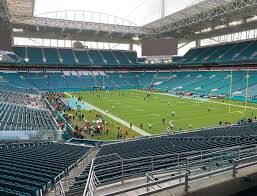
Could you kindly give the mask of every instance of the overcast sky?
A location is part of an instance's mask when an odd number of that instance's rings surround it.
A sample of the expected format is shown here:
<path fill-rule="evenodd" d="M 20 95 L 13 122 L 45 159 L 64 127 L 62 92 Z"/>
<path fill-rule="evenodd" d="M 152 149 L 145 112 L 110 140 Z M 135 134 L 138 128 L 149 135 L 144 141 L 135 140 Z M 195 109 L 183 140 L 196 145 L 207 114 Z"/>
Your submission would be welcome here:
<path fill-rule="evenodd" d="M 35 9 L 35 15 L 41 14 L 46 12 L 68 10 L 84 10 L 89 11 L 100 12 L 121 17 L 122 18 L 130 20 L 138 25 L 142 25 L 157 19 L 160 18 L 161 0 L 71 0 L 36 0 Z M 166 0 L 166 13 L 169 14 L 173 13 L 190 5 L 197 0 Z"/>
<path fill-rule="evenodd" d="M 143 25 L 150 22 L 160 18 L 161 12 L 161 0 L 35 0 L 35 5 L 34 14 L 39 15 L 48 12 L 60 11 L 69 10 L 81 10 L 88 11 L 105 13 L 110 15 L 114 15 L 128 20 L 138 25 Z M 200 0 L 166 0 L 166 15 L 170 14 L 182 9 L 195 3 Z M 39 39 L 31 39 L 15 38 L 15 44 L 20 45 L 48 45 L 47 40 L 43 42 Z M 191 47 L 195 47 L 193 42 L 188 45 L 178 50 L 178 55 L 182 55 Z M 128 49 L 128 46 L 120 44 L 120 45 L 115 44 L 110 48 L 121 49 Z M 69 47 L 66 42 L 60 41 L 56 43 L 59 47 L 65 46 L 65 42 L 67 47 Z M 141 56 L 141 48 L 138 46 L 134 46 L 134 50 L 137 51 L 139 56 Z M 109 48 L 109 44 L 100 44 L 96 46 L 98 47 Z M 93 48 L 95 47 L 96 43 L 83 43 L 86 45 Z M 72 12 L 68 17 L 75 17 Z M 88 16 L 86 21 L 90 21 L 91 16 Z M 56 45 L 53 43 L 57 40 L 53 40 L 50 45 Z M 55 18 L 55 14 L 51 16 Z"/>

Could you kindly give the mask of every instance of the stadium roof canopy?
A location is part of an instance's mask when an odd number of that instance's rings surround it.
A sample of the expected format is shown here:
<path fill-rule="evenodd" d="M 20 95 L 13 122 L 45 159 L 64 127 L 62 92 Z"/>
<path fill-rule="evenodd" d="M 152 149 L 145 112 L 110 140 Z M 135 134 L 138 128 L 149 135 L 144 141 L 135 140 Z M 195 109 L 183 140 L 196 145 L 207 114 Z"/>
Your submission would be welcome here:
<path fill-rule="evenodd" d="M 257 27 L 256 23 L 257 7 L 257 0 L 203 0 L 198 3 L 186 8 L 176 12 L 158 20 L 152 22 L 144 26 L 154 28 L 159 32 L 156 33 L 156 37 L 165 37 L 172 36 L 177 37 L 185 41 L 187 39 L 191 40 L 207 38 L 231 33 L 238 32 L 245 30 L 255 29 Z"/>
<path fill-rule="evenodd" d="M 185 8 L 169 15 L 165 17 L 158 20 L 152 22 L 144 26 L 154 27 L 155 28 L 162 27 L 163 25 L 167 25 L 171 23 L 176 22 L 182 19 L 189 18 L 187 17 L 192 17 L 197 14 L 199 14 L 210 9 L 212 9 L 230 2 L 235 1 L 233 0 L 204 0 L 206 1 L 201 1 L 198 3 L 191 6 Z"/>
<path fill-rule="evenodd" d="M 124 25 L 116 24 L 96 23 L 81 21 L 73 21 L 69 20 L 40 17 L 36 17 L 33 15 L 34 9 L 34 0 L 2 0 L 10 22 L 13 28 L 21 30 L 13 32 L 16 37 L 44 38 L 49 39 L 62 39 L 67 37 L 72 40 L 91 41 L 105 41 L 124 43 L 137 43 L 136 37 L 139 37 L 139 41 L 145 38 L 175 37 L 179 39 L 180 42 L 184 42 L 216 36 L 238 32 L 245 30 L 256 29 L 257 25 L 256 14 L 257 16 L 257 0 L 203 0 L 195 4 L 167 16 L 161 19 L 154 21 L 143 26 Z"/>

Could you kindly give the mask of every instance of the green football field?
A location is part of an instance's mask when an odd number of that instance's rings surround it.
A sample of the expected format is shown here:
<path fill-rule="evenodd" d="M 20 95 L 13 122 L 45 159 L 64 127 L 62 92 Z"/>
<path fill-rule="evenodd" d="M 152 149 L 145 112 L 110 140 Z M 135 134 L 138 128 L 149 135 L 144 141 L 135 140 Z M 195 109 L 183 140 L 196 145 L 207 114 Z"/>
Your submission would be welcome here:
<path fill-rule="evenodd" d="M 220 101 L 211 100 L 207 101 L 195 99 L 192 99 L 169 96 L 162 94 L 157 94 L 149 92 L 132 90 L 117 90 L 109 92 L 105 91 L 84 92 L 72 93 L 73 96 L 82 96 L 84 101 L 93 105 L 118 117 L 128 122 L 132 122 L 135 126 L 139 127 L 140 123 L 143 123 L 143 130 L 152 134 L 156 134 L 165 133 L 171 119 L 174 124 L 174 131 L 189 130 L 189 124 L 192 124 L 192 128 L 198 128 L 214 126 L 219 124 L 219 121 L 226 121 L 232 123 L 236 123 L 239 119 L 246 118 L 257 115 L 257 110 L 254 108 L 250 108 L 245 111 L 242 103 L 237 103 L 233 102 L 234 105 L 229 109 L 228 103 Z M 176 113 L 174 118 L 171 114 L 173 110 Z M 150 122 L 152 125 L 152 129 L 147 128 Z M 162 123 L 162 118 L 165 118 L 165 124 Z M 147 94 L 151 94 L 149 98 L 145 98 Z M 211 111 L 207 111 L 209 107 Z M 256 105 L 250 105 L 253 107 Z"/>

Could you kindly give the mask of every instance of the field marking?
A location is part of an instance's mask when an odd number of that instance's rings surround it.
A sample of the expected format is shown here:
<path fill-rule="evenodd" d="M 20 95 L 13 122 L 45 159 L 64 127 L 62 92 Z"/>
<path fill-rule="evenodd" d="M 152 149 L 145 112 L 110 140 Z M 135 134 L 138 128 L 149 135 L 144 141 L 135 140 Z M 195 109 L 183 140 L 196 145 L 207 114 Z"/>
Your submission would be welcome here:
<path fill-rule="evenodd" d="M 245 108 L 257 110 L 257 108 L 249 106 L 245 106 L 247 107 L 243 106 L 234 104 L 226 103 L 219 102 L 213 101 L 206 99 L 201 100 L 204 102 L 208 102 L 218 104 L 229 106 L 229 105 L 232 106 L 236 106 L 241 108 Z M 169 95 L 170 94 L 160 93 L 155 92 L 151 92 L 149 93 L 155 94 L 168 96 L 173 97 L 178 97 L 171 94 Z M 145 92 L 149 92 L 147 91 L 132 89 L 134 91 Z M 194 100 L 193 98 L 192 98 L 187 98 L 185 99 Z"/>
<path fill-rule="evenodd" d="M 97 111 L 114 120 L 129 128 L 130 128 L 130 124 L 122 119 L 119 118 L 109 113 L 105 113 L 107 112 L 93 105 L 88 103 L 89 102 L 84 101 L 84 102 Z M 149 136 L 153 135 L 133 125 L 131 129 L 135 131 L 143 136 Z M 65 94 L 71 97 L 73 96 L 70 94 L 65 92 Z M 76 97 L 76 98 L 78 97 L 74 96 L 72 97 Z"/>
<path fill-rule="evenodd" d="M 144 116 L 149 116 L 160 117 L 162 115 L 154 113 L 149 113 L 151 114 L 147 114 Z"/>
<path fill-rule="evenodd" d="M 134 109 L 137 111 L 144 111 L 146 110 L 140 109 Z"/>
<path fill-rule="evenodd" d="M 242 115 L 244 119 L 245 115 L 242 111 L 234 111 L 229 113 L 238 113 L 242 114 Z"/>

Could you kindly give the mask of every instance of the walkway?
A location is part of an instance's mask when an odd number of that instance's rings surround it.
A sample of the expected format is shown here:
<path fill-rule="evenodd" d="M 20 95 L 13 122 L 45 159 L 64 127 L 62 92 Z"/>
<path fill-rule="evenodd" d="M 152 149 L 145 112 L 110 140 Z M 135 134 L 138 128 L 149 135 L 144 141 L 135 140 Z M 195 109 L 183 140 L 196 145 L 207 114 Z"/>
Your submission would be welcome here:
<path fill-rule="evenodd" d="M 107 113 L 103 110 L 99 108 L 84 101 L 85 103 L 93 109 L 103 114 L 112 119 L 129 128 L 130 126 L 130 124 L 122 119 L 119 118 L 111 114 Z M 133 125 L 131 129 L 136 132 L 142 135 L 143 136 L 151 136 L 151 134 Z M 70 97 L 72 97 L 72 95 L 68 93 L 65 92 L 66 95 Z"/>

